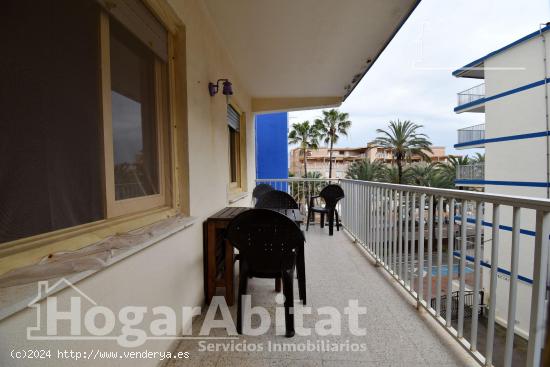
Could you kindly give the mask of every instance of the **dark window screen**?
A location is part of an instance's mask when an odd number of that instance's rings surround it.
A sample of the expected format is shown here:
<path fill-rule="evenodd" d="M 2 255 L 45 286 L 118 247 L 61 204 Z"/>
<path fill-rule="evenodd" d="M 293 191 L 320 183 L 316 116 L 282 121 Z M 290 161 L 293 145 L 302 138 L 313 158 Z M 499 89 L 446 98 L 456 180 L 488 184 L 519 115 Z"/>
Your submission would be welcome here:
<path fill-rule="evenodd" d="M 155 119 L 154 74 L 155 61 L 153 53 L 113 20 L 110 24 L 111 31 L 110 44 L 113 147 L 115 190 L 115 199 L 119 200 L 150 195 L 159 194 L 157 152 L 158 148 Z"/>
<path fill-rule="evenodd" d="M 0 32 L 3 36 L 0 63 L 0 243 L 103 219 L 100 129 L 99 49 L 99 6 L 92 0 L 3 0 L 0 16 Z"/>

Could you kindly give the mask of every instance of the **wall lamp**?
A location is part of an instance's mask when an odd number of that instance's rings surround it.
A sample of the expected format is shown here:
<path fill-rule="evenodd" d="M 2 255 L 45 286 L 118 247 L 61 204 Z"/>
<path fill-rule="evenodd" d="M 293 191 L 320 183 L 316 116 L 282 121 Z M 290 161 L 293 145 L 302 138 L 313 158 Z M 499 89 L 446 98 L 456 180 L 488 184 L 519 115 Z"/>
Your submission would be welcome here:
<path fill-rule="evenodd" d="M 219 83 L 223 81 L 222 87 L 223 85 L 222 94 L 228 97 L 229 99 L 229 96 L 233 95 L 232 83 L 227 79 L 219 79 L 215 84 L 209 81 L 208 88 L 210 96 L 212 96 L 216 95 L 219 89 Z"/>

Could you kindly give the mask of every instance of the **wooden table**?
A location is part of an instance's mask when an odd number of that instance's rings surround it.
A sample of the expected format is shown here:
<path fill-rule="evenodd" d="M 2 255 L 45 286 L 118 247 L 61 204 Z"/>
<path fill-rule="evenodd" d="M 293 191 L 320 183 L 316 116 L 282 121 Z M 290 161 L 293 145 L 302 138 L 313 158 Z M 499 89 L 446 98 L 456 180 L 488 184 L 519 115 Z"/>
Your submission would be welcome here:
<path fill-rule="evenodd" d="M 217 287 L 225 287 L 225 296 L 227 304 L 230 306 L 234 304 L 234 288 L 233 284 L 234 276 L 234 256 L 233 247 L 229 242 L 225 240 L 224 232 L 231 220 L 239 214 L 252 208 L 246 207 L 226 207 L 208 218 L 204 225 L 204 279 L 204 283 L 206 302 L 210 303 L 215 293 Z M 274 209 L 287 216 L 299 225 L 303 222 L 303 216 L 298 209 Z"/>

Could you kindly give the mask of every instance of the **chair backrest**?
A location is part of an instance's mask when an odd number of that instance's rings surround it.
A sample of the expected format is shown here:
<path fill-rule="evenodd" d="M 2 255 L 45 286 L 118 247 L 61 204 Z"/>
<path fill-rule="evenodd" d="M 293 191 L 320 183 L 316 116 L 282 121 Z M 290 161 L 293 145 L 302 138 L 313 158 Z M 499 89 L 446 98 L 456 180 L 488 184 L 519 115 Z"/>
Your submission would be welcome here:
<path fill-rule="evenodd" d="M 250 209 L 238 215 L 229 223 L 226 234 L 227 238 L 232 245 L 239 250 L 240 256 L 247 262 L 250 271 L 264 273 L 275 273 L 291 269 L 295 266 L 297 249 L 304 244 L 305 239 L 301 230 L 291 219 L 280 213 L 267 209 Z"/>
<path fill-rule="evenodd" d="M 339 185 L 333 184 L 329 184 L 321 190 L 319 195 L 325 202 L 326 206 L 330 208 L 334 208 L 340 199 L 344 198 L 345 196 L 343 189 Z"/>
<path fill-rule="evenodd" d="M 258 200 L 254 208 L 280 209 L 298 209 L 299 207 L 296 201 L 287 193 L 283 191 L 276 190 L 272 190 L 263 194 Z"/>
<path fill-rule="evenodd" d="M 252 196 L 254 199 L 258 199 L 264 194 L 270 191 L 272 191 L 274 190 L 272 186 L 268 184 L 262 183 L 256 186 L 253 191 Z"/>

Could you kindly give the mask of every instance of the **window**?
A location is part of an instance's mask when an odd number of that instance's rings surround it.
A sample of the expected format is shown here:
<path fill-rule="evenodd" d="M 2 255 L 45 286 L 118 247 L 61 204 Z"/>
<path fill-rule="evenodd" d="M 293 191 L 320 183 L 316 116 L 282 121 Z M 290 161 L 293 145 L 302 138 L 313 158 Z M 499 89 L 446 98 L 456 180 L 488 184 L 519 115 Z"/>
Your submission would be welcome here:
<path fill-rule="evenodd" d="M 163 140 L 169 140 L 163 136 L 167 127 L 166 118 L 167 114 L 166 95 L 167 91 L 166 64 L 155 52 L 113 17 L 107 20 L 105 13 L 101 24 L 103 37 L 102 46 L 104 70 L 111 71 L 104 74 L 103 99 L 103 123 L 105 154 L 105 165 L 106 175 L 105 184 L 107 217 L 116 216 L 163 205 L 166 201 L 166 184 L 163 174 L 163 166 L 166 160 Z"/>
<path fill-rule="evenodd" d="M 230 186 L 233 188 L 241 188 L 241 166 L 240 143 L 240 134 L 241 114 L 232 106 L 228 104 L 227 113 L 227 118 L 229 133 L 229 141 L 230 179 Z"/>
<path fill-rule="evenodd" d="M 58 0 L 54 2 L 39 2 L 27 0 L 7 0 L 3 7 L 5 14 L 0 30 L 9 35 L 0 60 L 0 193 L 0 244 L 44 233 L 163 206 L 167 203 L 170 181 L 168 107 L 167 32 L 141 2 L 120 2 L 120 6 L 110 9 L 101 7 L 102 1 Z"/>

